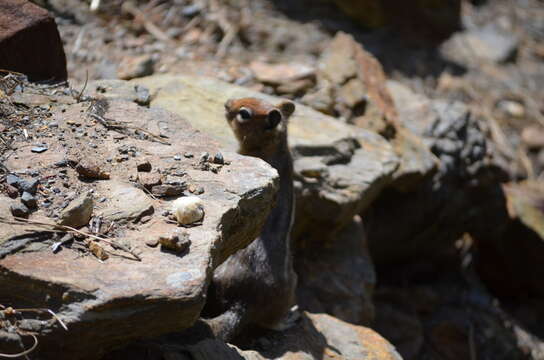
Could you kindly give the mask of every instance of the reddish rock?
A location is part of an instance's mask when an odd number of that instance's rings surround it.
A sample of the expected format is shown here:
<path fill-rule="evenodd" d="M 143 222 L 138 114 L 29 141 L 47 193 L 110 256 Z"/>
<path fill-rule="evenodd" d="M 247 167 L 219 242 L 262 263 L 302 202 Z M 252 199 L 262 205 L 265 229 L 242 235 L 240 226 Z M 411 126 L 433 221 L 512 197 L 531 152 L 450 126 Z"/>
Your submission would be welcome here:
<path fill-rule="evenodd" d="M 2 0 L 0 4 L 0 69 L 10 70 L 26 74 L 31 81 L 47 80 L 62 81 L 67 80 L 66 59 L 61 40 L 54 20 L 46 10 L 26 0 Z"/>
<path fill-rule="evenodd" d="M 336 111 L 349 122 L 361 127 L 379 132 L 382 134 L 387 133 L 389 128 L 397 126 L 398 116 L 393 100 L 386 86 L 386 77 L 380 63 L 348 34 L 339 32 L 324 51 L 319 63 L 319 77 L 331 83 L 336 91 Z"/>

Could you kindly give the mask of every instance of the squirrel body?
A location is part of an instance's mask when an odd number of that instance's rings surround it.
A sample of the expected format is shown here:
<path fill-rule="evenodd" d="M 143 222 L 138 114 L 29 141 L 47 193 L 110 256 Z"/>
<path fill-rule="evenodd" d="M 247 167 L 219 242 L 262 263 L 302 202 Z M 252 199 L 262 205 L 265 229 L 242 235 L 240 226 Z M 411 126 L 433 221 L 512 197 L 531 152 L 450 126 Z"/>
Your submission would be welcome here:
<path fill-rule="evenodd" d="M 208 297 L 204 313 L 213 316 L 206 320 L 215 336 L 225 341 L 233 339 L 242 329 L 251 324 L 266 328 L 278 329 L 295 303 L 296 274 L 293 269 L 290 234 L 294 213 L 293 164 L 287 141 L 287 121 L 296 108 L 293 102 L 285 101 L 276 106 L 255 98 L 244 98 L 227 101 L 225 105 L 227 121 L 239 142 L 239 154 L 258 157 L 267 162 L 279 172 L 280 184 L 275 205 L 268 216 L 259 237 L 247 246 L 234 254 L 216 269 L 208 293 Z"/>

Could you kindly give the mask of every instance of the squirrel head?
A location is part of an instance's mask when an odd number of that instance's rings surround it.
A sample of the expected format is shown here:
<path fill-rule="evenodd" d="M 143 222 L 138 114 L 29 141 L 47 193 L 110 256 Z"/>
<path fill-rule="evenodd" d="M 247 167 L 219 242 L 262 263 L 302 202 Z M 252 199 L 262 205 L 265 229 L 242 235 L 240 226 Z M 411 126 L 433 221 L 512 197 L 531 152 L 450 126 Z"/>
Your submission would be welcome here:
<path fill-rule="evenodd" d="M 232 129 L 240 144 L 240 153 L 249 155 L 257 153 L 268 153 L 275 150 L 279 146 L 283 146 L 282 142 L 287 140 L 287 126 L 288 118 L 292 115 L 295 110 L 295 104 L 290 101 L 283 101 L 275 106 L 263 100 L 252 98 L 242 98 L 238 99 L 230 99 L 225 103 L 226 117 L 227 121 Z"/>

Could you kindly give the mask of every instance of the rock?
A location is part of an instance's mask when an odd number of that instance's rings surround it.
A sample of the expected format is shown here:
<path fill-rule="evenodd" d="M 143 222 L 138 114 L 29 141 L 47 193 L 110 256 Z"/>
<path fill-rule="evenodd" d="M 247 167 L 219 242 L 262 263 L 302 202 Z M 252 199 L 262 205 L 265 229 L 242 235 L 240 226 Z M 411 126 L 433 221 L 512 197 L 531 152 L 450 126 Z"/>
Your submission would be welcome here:
<path fill-rule="evenodd" d="M 304 95 L 300 100 L 300 102 L 316 110 L 328 115 L 332 115 L 334 111 L 334 90 L 332 86 L 327 82 L 322 81 L 317 85 L 317 89 Z"/>
<path fill-rule="evenodd" d="M 87 158 L 83 158 L 77 165 L 75 169 L 80 175 L 83 179 L 100 180 L 105 180 L 110 179 L 110 173 L 104 170 L 105 164 L 101 164 L 95 159 Z"/>
<path fill-rule="evenodd" d="M 21 201 L 30 209 L 35 209 L 37 206 L 37 202 L 35 197 L 29 193 L 24 191 L 21 197 Z"/>
<path fill-rule="evenodd" d="M 89 193 L 85 193 L 87 194 L 83 194 L 74 200 L 70 202 L 68 206 L 61 211 L 58 222 L 60 225 L 64 225 L 76 228 L 79 228 L 88 224 L 91 218 L 93 211 L 93 196 Z"/>
<path fill-rule="evenodd" d="M 165 184 L 163 185 L 156 185 L 152 186 L 151 190 L 153 195 L 159 197 L 170 197 L 182 195 L 186 187 L 185 185 Z"/>
<path fill-rule="evenodd" d="M 37 153 L 42 153 L 48 150 L 48 147 L 44 146 L 35 146 L 37 147 L 32 147 L 31 150 L 32 152 Z"/>
<path fill-rule="evenodd" d="M 0 68 L 19 72 L 28 76 L 29 80 L 33 81 L 48 80 L 63 81 L 67 79 L 66 59 L 61 40 L 53 17 L 45 10 L 27 0 L 4 0 L 0 6 Z"/>
<path fill-rule="evenodd" d="M 307 163 L 328 165 L 328 174 L 319 181 L 306 177 L 296 170 L 295 179 L 295 186 L 297 197 L 297 209 L 294 235 L 305 233 L 309 237 L 313 234 L 318 238 L 324 237 L 351 222 L 354 215 L 368 206 L 390 180 L 392 174 L 398 165 L 398 161 L 388 143 L 380 136 L 375 133 L 344 124 L 304 106 L 297 104 L 297 109 L 290 122 L 290 142 L 295 161 L 295 168 L 303 170 Z M 228 98 L 247 96 L 257 97 L 276 103 L 279 99 L 209 78 L 180 75 L 157 75 L 132 81 L 147 87 L 153 92 L 159 91 L 152 102 L 152 106 L 161 106 L 186 118 L 198 129 L 213 136 L 226 149 L 233 151 L 237 149 L 237 143 L 226 122 L 222 111 L 215 110 L 222 108 Z"/>
<path fill-rule="evenodd" d="M 106 219 L 112 221 L 129 221 L 138 219 L 143 216 L 153 212 L 153 205 L 151 199 L 141 190 L 128 183 L 116 182 L 107 182 L 100 188 L 100 192 L 109 194 L 110 200 L 107 207 L 99 212 Z"/>
<path fill-rule="evenodd" d="M 39 180 L 37 179 L 32 179 L 30 180 L 21 180 L 19 183 L 19 190 L 22 192 L 26 192 L 32 195 L 36 194 L 39 182 Z"/>
<path fill-rule="evenodd" d="M 465 232 L 486 228 L 487 221 L 483 221 L 481 216 L 487 212 L 492 212 L 505 206 L 496 201 L 500 183 L 508 179 L 508 173 L 496 161 L 496 154 L 492 152 L 485 134 L 480 127 L 479 121 L 471 115 L 468 107 L 460 102 L 450 102 L 443 100 L 435 100 L 427 107 L 422 107 L 424 111 L 417 124 L 411 125 L 438 161 L 435 173 L 420 180 L 417 187 L 412 187 L 408 193 L 401 188 L 394 189 L 389 188 L 373 203 L 371 211 L 365 214 L 370 250 L 376 264 L 403 262 L 418 259 L 431 259 L 450 245 Z M 414 204 L 418 204 L 418 212 L 412 211 Z M 418 119 L 414 112 L 413 119 Z M 467 208 L 473 209 L 468 213 Z M 427 109 L 431 115 L 426 114 Z"/>
<path fill-rule="evenodd" d="M 117 75 L 119 79 L 128 80 L 141 77 L 147 76 L 153 74 L 154 70 L 154 65 L 155 61 L 153 59 L 150 55 L 142 55 L 135 57 L 129 57 L 122 60 L 118 68 Z"/>
<path fill-rule="evenodd" d="M 386 78 L 380 63 L 349 35 L 340 31 L 324 51 L 319 61 L 318 70 L 318 77 L 330 83 L 335 88 L 335 110 L 347 121 L 360 127 L 378 132 L 383 135 L 387 135 L 389 127 L 394 126 L 397 122 L 397 113 L 392 99 L 386 87 Z"/>
<path fill-rule="evenodd" d="M 19 177 L 13 174 L 8 174 L 6 177 L 6 181 L 8 185 L 16 187 L 18 187 L 21 180 Z"/>
<path fill-rule="evenodd" d="M 262 360 L 266 359 L 291 360 L 310 360 L 317 359 L 338 360 L 361 359 L 390 360 L 401 360 L 400 356 L 389 342 L 374 331 L 368 328 L 352 325 L 324 314 L 313 314 L 304 312 L 295 327 L 282 331 L 271 331 L 264 334 L 257 340 L 245 345 L 243 350 L 235 346 L 213 339 L 206 339 L 198 340 L 196 328 L 156 341 L 161 345 L 152 349 L 157 351 L 158 358 L 170 359 L 221 360 Z M 153 345 L 141 346 L 135 344 L 118 352 L 122 356 L 113 358 L 123 360 L 128 358 L 122 354 L 149 353 Z M 111 359 L 107 356 L 105 360 Z"/>
<path fill-rule="evenodd" d="M 173 234 L 169 236 L 162 236 L 158 239 L 162 249 L 170 250 L 176 253 L 182 253 L 186 251 L 189 247 L 191 243 L 189 233 L 185 231 L 182 232 L 178 231 Z"/>
<path fill-rule="evenodd" d="M 419 184 L 422 179 L 433 174 L 439 164 L 439 160 L 431 151 L 420 136 L 425 134 L 426 128 L 434 120 L 436 116 L 432 109 L 431 101 L 425 97 L 412 92 L 409 88 L 398 82 L 391 80 L 387 82 L 387 87 L 398 110 L 398 114 L 399 124 L 396 126 L 395 135 L 391 140 L 392 145 L 400 159 L 400 165 L 395 174 L 394 187 L 402 191 L 409 191 Z"/>
<path fill-rule="evenodd" d="M 299 95 L 304 93 L 308 90 L 314 86 L 314 81 L 309 79 L 298 80 L 294 81 L 284 84 L 278 86 L 275 90 L 277 94 L 282 95 L 286 95 L 290 94 L 295 95 Z"/>
<path fill-rule="evenodd" d="M 95 198 L 108 197 L 106 203 L 96 203 L 93 216 L 102 218 L 103 228 L 109 228 L 108 221 L 115 220 L 113 228 L 107 235 L 139 256 L 143 261 L 135 261 L 133 256 L 104 242 L 96 241 L 111 256 L 100 264 L 94 256 L 77 257 L 72 251 L 53 252 L 46 240 L 53 239 L 54 234 L 29 224 L 0 226 L 0 273 L 2 304 L 19 304 L 24 297 L 26 306 L 51 309 L 70 328 L 68 333 L 59 324 L 40 314 L 25 313 L 25 320 L 39 320 L 33 332 L 39 339 L 39 346 L 31 355 L 41 359 L 100 359 L 103 354 L 133 341 L 155 337 L 190 327 L 198 317 L 204 304 L 206 290 L 211 280 L 213 269 L 238 250 L 248 245 L 258 235 L 273 202 L 278 184 L 277 172 L 261 160 L 242 156 L 220 148 L 215 141 L 194 129 L 183 119 L 159 108 L 147 108 L 122 100 L 111 100 L 103 116 L 155 133 L 162 124 L 171 129 L 170 140 L 175 146 L 140 138 L 129 131 L 121 140 L 94 123 L 85 110 L 90 105 L 82 103 L 59 107 L 52 105 L 52 113 L 64 135 L 67 148 L 100 160 L 115 156 L 120 146 L 135 147 L 142 150 L 157 169 L 183 170 L 197 184 L 206 183 L 206 192 L 200 196 L 206 203 L 206 217 L 202 225 L 188 229 L 192 245 L 182 256 L 146 246 L 144 240 L 172 233 L 179 228 L 154 213 L 145 225 L 138 222 L 123 224 L 123 220 L 140 216 L 156 208 L 158 214 L 170 206 L 168 201 L 152 198 L 133 186 L 128 180 L 135 165 L 130 161 L 110 164 L 113 179 L 96 182 L 79 181 L 69 169 L 68 173 L 75 182 L 73 191 L 83 192 L 92 189 Z M 172 160 L 172 154 L 188 152 L 198 154 L 206 151 L 214 154 L 220 151 L 232 162 L 227 169 L 216 174 L 191 168 L 194 159 Z M 27 169 L 29 149 L 19 146 L 5 164 L 12 171 L 18 173 Z M 67 121 L 81 123 L 80 127 L 99 131 L 100 148 L 85 147 L 90 138 L 76 137 Z M 54 157 L 48 152 L 40 155 L 39 169 L 50 169 L 56 175 L 55 164 L 63 152 Z M 0 216 L 11 218 L 9 204 L 13 201 L 5 197 L 0 199 Z M 38 209 L 32 218 L 45 222 L 46 209 Z M 60 209 L 55 201 L 47 211 Z"/>
<path fill-rule="evenodd" d="M 216 164 L 224 164 L 224 159 L 222 154 L 220 153 L 216 153 L 214 157 L 213 162 Z"/>
<path fill-rule="evenodd" d="M 138 159 L 137 166 L 137 170 L 140 172 L 150 172 L 152 168 L 152 166 L 149 160 L 147 159 Z"/>
<path fill-rule="evenodd" d="M 174 216 L 180 225 L 189 225 L 198 222 L 202 220 L 205 214 L 205 210 L 204 203 L 199 197 L 195 196 L 187 196 L 185 197 L 181 197 L 175 200 L 172 204 L 172 209 L 171 211 Z"/>
<path fill-rule="evenodd" d="M 16 217 L 26 218 L 29 215 L 30 211 L 26 205 L 19 203 L 15 203 L 11 205 L 10 206 L 10 210 L 12 215 Z"/>
<path fill-rule="evenodd" d="M 419 40 L 423 36 L 431 40 L 438 41 L 445 39 L 454 31 L 458 29 L 460 25 L 461 11 L 461 1 L 457 0 L 450 1 L 444 0 L 435 1 L 431 3 L 427 1 L 423 0 L 407 3 L 400 3 L 393 0 L 365 0 L 361 1 L 339 0 L 331 0 L 343 11 L 364 27 L 369 28 L 383 27 L 390 25 L 397 28 L 402 36 L 412 36 L 416 35 Z"/>
<path fill-rule="evenodd" d="M 489 232 L 481 232 L 475 235 L 478 246 L 482 248 L 478 263 L 479 274 L 493 292 L 501 296 L 506 296 L 511 299 L 521 299 L 531 293 L 533 297 L 544 298 L 544 285 L 538 280 L 544 273 L 540 265 L 540 260 L 544 254 L 544 212 L 541 205 L 544 200 L 544 185 L 538 181 L 524 181 L 519 183 L 509 183 L 504 185 L 504 194 L 506 201 L 506 208 L 509 219 L 505 220 L 499 231 Z M 500 269 L 502 276 L 495 272 Z"/>
<path fill-rule="evenodd" d="M 432 175 L 436 170 L 440 160 L 435 156 L 421 138 L 413 134 L 410 130 L 400 127 L 396 131 L 395 137 L 390 141 L 395 151 L 400 159 L 400 165 L 394 174 L 391 186 L 403 192 L 411 191 L 418 186 L 426 178 Z"/>
<path fill-rule="evenodd" d="M 93 81 L 88 83 L 88 90 L 90 95 L 103 97 L 107 99 L 111 98 L 122 99 L 133 102 L 143 106 L 148 106 L 151 100 L 151 96 L 147 88 L 139 85 L 133 86 L 127 86 L 124 82 L 116 80 L 102 80 L 98 81 Z"/>
<path fill-rule="evenodd" d="M 532 150 L 536 150 L 540 149 L 544 147 L 544 129 L 539 126 L 534 125 L 524 128 L 521 134 L 521 139 L 523 143 L 528 148 Z"/>
<path fill-rule="evenodd" d="M 304 313 L 299 325 L 276 336 L 272 335 L 268 337 L 270 345 L 258 352 L 263 358 L 294 359 L 308 360 L 322 357 L 330 359 L 355 359 L 398 360 L 402 359 L 393 346 L 373 330 L 360 326 L 355 326 L 337 319 L 329 315 Z"/>
<path fill-rule="evenodd" d="M 441 52 L 447 59 L 466 66 L 473 67 L 483 62 L 499 63 L 503 63 L 514 60 L 516 56 L 519 43 L 519 39 L 512 32 L 508 33 L 502 31 L 493 23 L 483 27 L 458 33 L 453 36 L 441 46 Z"/>
<path fill-rule="evenodd" d="M 13 186 L 9 185 L 8 184 L 5 188 L 5 190 L 9 197 L 13 199 L 17 197 L 19 193 L 17 188 Z"/>
<path fill-rule="evenodd" d="M 426 285 L 397 287 L 387 286 L 377 291 L 375 296 L 377 312 L 375 328 L 396 347 L 405 360 L 413 359 L 432 358 L 437 351 L 448 359 L 488 358 L 507 359 L 526 359 L 528 355 L 527 340 L 522 338 L 522 330 L 518 325 L 504 326 L 504 322 L 512 318 L 500 307 L 492 304 L 497 301 L 480 288 L 468 286 L 457 274 L 452 281 L 452 270 L 448 275 L 450 279 L 443 278 Z"/>
<path fill-rule="evenodd" d="M 158 185 L 162 184 L 162 176 L 161 174 L 157 172 L 152 172 L 154 173 L 139 173 L 138 175 L 138 179 L 139 183 L 149 190 L 156 185 Z"/>
<path fill-rule="evenodd" d="M 315 77 L 315 69 L 309 66 L 302 64 L 269 64 L 257 61 L 254 61 L 250 63 L 249 67 L 254 74 L 255 78 L 259 81 L 266 84 L 279 85 L 286 84 L 303 79 Z"/>
<path fill-rule="evenodd" d="M 364 230 L 361 220 L 358 216 L 327 243 L 314 243 L 310 242 L 299 244 L 296 250 L 295 270 L 298 276 L 297 293 L 297 301 L 300 308 L 315 313 L 326 313 L 353 324 L 369 325 L 374 320 L 374 306 L 372 300 L 373 291 L 376 280 L 373 264 L 368 252 Z"/>
<path fill-rule="evenodd" d="M 159 243 L 159 239 L 157 238 L 153 238 L 145 241 L 145 244 L 148 246 L 153 247 L 157 247 Z"/>
<path fill-rule="evenodd" d="M 496 109 L 503 114 L 509 117 L 516 118 L 521 118 L 525 117 L 526 113 L 525 107 L 522 102 L 513 100 L 504 99 L 499 101 L 496 105 Z"/>

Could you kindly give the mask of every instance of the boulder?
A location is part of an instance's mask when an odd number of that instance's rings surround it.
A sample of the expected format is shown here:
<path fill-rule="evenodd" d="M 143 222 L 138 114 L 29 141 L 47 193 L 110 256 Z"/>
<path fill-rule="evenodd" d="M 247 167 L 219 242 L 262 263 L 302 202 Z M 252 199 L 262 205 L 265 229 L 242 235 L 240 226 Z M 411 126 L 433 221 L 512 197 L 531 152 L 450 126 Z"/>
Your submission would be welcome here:
<path fill-rule="evenodd" d="M 374 308 L 372 296 L 376 280 L 374 268 L 367 247 L 366 236 L 361 219 L 357 215 L 352 223 L 343 228 L 336 236 L 325 243 L 314 243 L 310 241 L 299 244 L 296 254 L 295 269 L 298 276 L 297 299 L 299 307 L 314 313 L 325 313 L 330 314 L 341 320 L 355 324 L 370 325 L 374 318 Z"/>
<path fill-rule="evenodd" d="M 87 251 L 85 241 L 78 237 L 62 238 L 45 228 L 23 223 L 14 223 L 9 213 L 10 198 L 0 201 L 0 297 L 3 306 L 49 309 L 68 327 L 68 333 L 55 318 L 32 313 L 24 313 L 39 341 L 39 345 L 32 355 L 45 359 L 98 359 L 105 352 L 137 339 L 157 336 L 189 327 L 199 316 L 213 269 L 234 252 L 250 243 L 258 234 L 273 203 L 278 179 L 277 172 L 263 161 L 226 151 L 179 117 L 162 109 L 148 109 L 123 100 L 102 100 L 89 110 L 96 117 L 88 115 L 89 103 L 53 106 L 51 111 L 59 126 L 42 135 L 49 138 L 51 151 L 33 155 L 28 148 L 20 145 L 5 165 L 16 174 L 31 168 L 40 180 L 40 190 L 37 194 L 38 208 L 28 220 L 54 224 L 55 216 L 76 193 L 92 192 L 95 203 L 91 222 L 81 231 L 108 237 L 107 242 L 95 239 Z M 204 203 L 206 215 L 201 225 L 185 229 L 192 245 L 181 254 L 146 246 L 148 240 L 171 236 L 179 228 L 162 214 L 171 207 L 171 198 L 156 199 L 130 182 L 138 177 L 132 161 L 113 161 L 120 149 L 136 149 L 132 154 L 137 157 L 144 153 L 155 169 L 166 176 L 181 179 L 195 186 L 203 186 L 206 190 L 200 196 Z M 75 161 L 62 159 L 92 158 L 109 164 L 111 176 L 109 180 L 80 179 L 74 169 L 63 164 Z M 194 158 L 176 158 L 176 153 L 222 153 L 227 163 L 215 172 L 203 170 Z M 95 117 L 125 124 L 123 129 L 107 130 Z M 159 133 L 159 128 L 168 130 L 168 142 L 149 135 Z M 56 189 L 55 184 L 66 183 L 68 188 Z M 9 338 L 1 335 L 0 346 Z"/>
<path fill-rule="evenodd" d="M 45 10 L 27 0 L 7 0 L 0 2 L 0 69 L 15 71 L 25 74 L 32 81 L 63 81 L 67 79 L 66 59 L 62 43 L 54 18 Z"/>
<path fill-rule="evenodd" d="M 492 23 L 481 28 L 477 28 L 460 32 L 455 34 L 441 46 L 441 51 L 444 57 L 449 60 L 468 67 L 476 67 L 483 63 L 504 63 L 515 59 L 519 45 L 519 40 L 517 36 L 510 31 L 501 30 L 496 24 Z"/>
<path fill-rule="evenodd" d="M 469 109 L 464 103 L 441 100 L 430 100 L 414 94 L 404 86 L 396 85 L 390 87 L 395 101 L 406 106 L 400 106 L 399 119 L 400 125 L 411 131 L 432 153 L 436 166 L 436 172 L 430 176 L 425 177 L 415 186 L 411 186 L 407 192 L 405 187 L 390 187 L 372 204 L 372 208 L 366 215 L 369 245 L 373 259 L 376 263 L 404 262 L 420 258 L 430 259 L 449 246 L 465 232 L 475 231 L 486 227 L 486 222 L 481 221 L 481 215 L 505 206 L 500 201 L 500 183 L 508 178 L 508 174 L 499 164 L 478 118 L 473 117 Z M 429 158 L 428 165 L 434 161 Z M 417 203 L 417 211 L 413 210 Z"/>
<path fill-rule="evenodd" d="M 363 359 L 384 360 L 401 360 L 400 356 L 392 345 L 373 330 L 365 327 L 352 325 L 325 314 L 315 314 L 304 312 L 296 325 L 290 329 L 279 332 L 272 331 L 262 335 L 251 344 L 239 347 L 212 339 L 191 338 L 194 333 L 190 329 L 182 334 L 171 336 L 167 339 L 156 340 L 152 343 L 142 344 L 136 344 L 106 356 L 104 360 L 121 360 L 133 358 L 143 358 L 144 354 L 153 354 L 156 358 L 190 360 L 262 360 L 266 359 L 291 360 L 310 360 L 314 359 L 333 360 Z"/>
<path fill-rule="evenodd" d="M 314 93 L 307 94 L 302 101 L 322 112 L 330 112 L 340 116 L 344 120 L 359 127 L 377 132 L 388 138 L 395 152 L 399 158 L 400 163 L 393 176 L 393 186 L 402 190 L 407 191 L 417 185 L 419 181 L 433 173 L 438 163 L 436 158 L 425 143 L 415 135 L 411 129 L 405 129 L 399 118 L 401 114 L 405 117 L 410 108 L 404 109 L 406 105 L 404 99 L 393 98 L 389 89 L 384 72 L 380 63 L 349 35 L 339 32 L 326 48 L 319 61 L 318 86 Z M 329 110 L 322 105 L 328 102 L 332 103 L 330 107 L 335 110 Z M 328 94 L 330 100 L 324 102 L 322 98 Z"/>
<path fill-rule="evenodd" d="M 390 128 L 396 124 L 398 115 L 391 97 L 386 87 L 386 78 L 381 65 L 378 60 L 364 49 L 361 44 L 357 43 L 352 36 L 339 31 L 326 48 L 319 59 L 318 68 L 318 81 L 332 87 L 335 106 L 335 111 L 346 121 L 360 127 L 378 132 L 383 135 L 390 135 Z"/>
<path fill-rule="evenodd" d="M 419 280 L 418 285 L 402 286 L 385 285 L 376 290 L 375 298 L 377 314 L 373 328 L 385 337 L 395 346 L 404 359 L 440 358 L 449 359 L 491 358 L 496 359 L 526 359 L 541 353 L 542 346 L 538 338 L 529 334 L 508 315 L 486 291 L 478 283 L 467 284 L 460 276 L 450 269 L 449 273 L 439 271 L 426 276 L 435 278 L 423 285 Z M 396 268 L 408 273 L 409 269 Z"/>
<path fill-rule="evenodd" d="M 298 105 L 295 114 L 290 118 L 289 133 L 289 141 L 294 158 L 295 176 L 295 187 L 297 198 L 296 222 L 294 232 L 295 238 L 302 236 L 323 238 L 351 222 L 353 216 L 367 207 L 385 185 L 389 183 L 392 175 L 398 165 L 398 159 L 387 142 L 376 133 L 341 123 L 329 117 L 302 105 Z M 214 79 L 194 76 L 165 74 L 130 81 L 131 86 L 138 84 L 146 87 L 157 94 L 151 102 L 151 106 L 160 106 L 184 117 L 196 128 L 212 136 L 225 148 L 231 150 L 237 150 L 237 143 L 225 120 L 223 111 L 219 111 L 228 98 L 252 96 L 261 98 L 274 103 L 280 99 Z"/>

